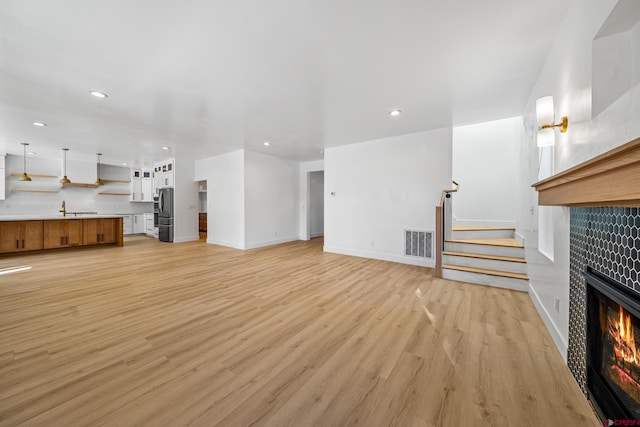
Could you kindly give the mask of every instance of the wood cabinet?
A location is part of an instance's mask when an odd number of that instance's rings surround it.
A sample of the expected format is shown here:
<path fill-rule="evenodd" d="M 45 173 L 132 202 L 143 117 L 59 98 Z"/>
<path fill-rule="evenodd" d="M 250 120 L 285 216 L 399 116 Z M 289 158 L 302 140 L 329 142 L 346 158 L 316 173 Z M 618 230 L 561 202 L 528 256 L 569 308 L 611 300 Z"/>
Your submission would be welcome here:
<path fill-rule="evenodd" d="M 48 220 L 44 222 L 44 249 L 78 246 L 83 244 L 83 220 Z"/>
<path fill-rule="evenodd" d="M 122 217 L 102 218 L 53 219 L 14 221 L 0 221 L 0 253 L 7 253 L 79 246 L 111 243 L 123 247 L 123 221 Z"/>
<path fill-rule="evenodd" d="M 0 221 L 0 253 L 18 252 L 43 249 L 43 220 L 34 220 L 32 221 Z"/>
<path fill-rule="evenodd" d="M 117 239 L 117 232 L 118 222 L 116 218 L 95 218 L 91 219 L 83 219 L 84 237 L 83 241 L 85 245 L 104 244 L 116 243 Z"/>

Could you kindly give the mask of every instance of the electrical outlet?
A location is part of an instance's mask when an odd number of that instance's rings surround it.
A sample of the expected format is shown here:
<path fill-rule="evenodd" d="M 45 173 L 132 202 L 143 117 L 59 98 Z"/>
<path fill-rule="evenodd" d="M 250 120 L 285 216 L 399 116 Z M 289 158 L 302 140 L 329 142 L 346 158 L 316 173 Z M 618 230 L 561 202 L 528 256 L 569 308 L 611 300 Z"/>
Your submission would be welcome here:
<path fill-rule="evenodd" d="M 560 306 L 560 302 L 559 298 L 556 297 L 555 300 L 555 309 L 558 314 L 559 312 Z"/>

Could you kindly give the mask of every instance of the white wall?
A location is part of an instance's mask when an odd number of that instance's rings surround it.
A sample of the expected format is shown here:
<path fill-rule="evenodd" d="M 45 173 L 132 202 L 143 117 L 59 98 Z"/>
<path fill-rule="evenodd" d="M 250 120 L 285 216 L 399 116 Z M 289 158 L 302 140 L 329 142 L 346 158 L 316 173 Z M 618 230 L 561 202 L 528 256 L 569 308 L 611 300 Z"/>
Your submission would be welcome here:
<path fill-rule="evenodd" d="M 640 22 L 635 25 L 636 26 L 632 29 L 631 34 L 632 65 L 632 87 L 640 83 Z"/>
<path fill-rule="evenodd" d="M 298 206 L 298 167 L 297 163 L 250 151 L 244 151 L 244 173 L 245 245 L 246 249 L 270 245 L 289 241 L 298 240 L 298 218 L 297 214 Z"/>
<path fill-rule="evenodd" d="M 0 215 L 58 215 L 63 199 L 68 211 L 97 212 L 101 214 L 126 214 L 153 213 L 153 203 L 129 202 L 129 196 L 110 196 L 97 194 L 104 191 L 130 192 L 130 184 L 108 183 L 96 189 L 86 188 L 60 188 L 59 177 L 61 172 L 59 159 L 49 159 L 33 157 L 29 157 L 27 161 L 27 171 L 29 175 L 38 174 L 55 176 L 57 178 L 44 178 L 32 177 L 32 182 L 20 182 L 17 176 L 9 176 L 13 173 L 23 173 L 23 156 L 7 155 L 5 172 L 6 186 L 6 200 L 0 202 Z M 129 168 L 125 168 L 102 164 L 101 169 L 101 178 L 107 178 L 128 180 L 130 177 Z M 57 193 L 43 193 L 11 192 L 17 189 L 33 189 L 57 191 Z M 75 179 L 70 168 L 67 173 L 72 181 L 79 182 Z"/>
<path fill-rule="evenodd" d="M 435 206 L 439 203 L 441 191 L 451 185 L 452 128 L 434 130 L 325 149 L 325 251 L 432 267 L 434 262 L 404 256 L 404 228 L 435 231 Z"/>
<path fill-rule="evenodd" d="M 530 96 L 524 113 L 525 121 L 525 131 L 522 143 L 518 145 L 520 169 L 518 179 L 521 190 L 518 215 L 518 231 L 526 237 L 526 254 L 531 296 L 562 354 L 566 357 L 568 335 L 569 307 L 569 208 L 555 208 L 552 212 L 554 228 L 554 261 L 550 260 L 539 252 L 536 246 L 538 221 L 537 195 L 530 185 L 537 181 L 538 151 L 536 146 L 535 99 L 552 94 L 555 100 L 556 119 L 564 115 L 569 116 L 569 131 L 565 134 L 556 133 L 555 158 L 555 173 L 559 172 L 636 138 L 640 135 L 640 88 L 637 84 L 595 118 L 591 119 L 592 65 L 592 41 L 617 2 L 613 0 L 584 0 L 573 2 L 560 32 L 554 43 L 538 80 Z M 556 298 L 559 303 L 559 312 L 555 308 Z"/>
<path fill-rule="evenodd" d="M 466 225 L 494 225 L 515 227 L 515 222 L 518 207 L 514 201 L 518 198 L 517 194 L 520 190 L 516 180 L 510 178 L 518 175 L 518 165 L 517 145 L 521 143 L 522 116 L 495 121 L 453 128 L 453 179 L 461 184 L 460 190 L 453 195 L 453 208 L 454 222 Z"/>
<path fill-rule="evenodd" d="M 324 235 L 324 172 L 322 171 L 309 172 L 309 223 L 310 237 L 318 237 Z"/>
<path fill-rule="evenodd" d="M 304 162 L 299 164 L 299 194 L 298 198 L 299 202 L 299 211 L 298 215 L 299 221 L 299 240 L 309 240 L 310 238 L 309 216 L 308 212 L 309 192 L 309 172 L 324 170 L 324 160 Z"/>
<path fill-rule="evenodd" d="M 195 161 L 195 168 L 194 181 L 207 180 L 207 243 L 216 244 L 243 249 L 245 244 L 244 215 L 244 151 L 241 150 Z"/>
<path fill-rule="evenodd" d="M 199 240 L 198 221 L 199 205 L 198 184 L 195 179 L 195 162 L 193 158 L 181 156 L 175 156 L 174 173 L 174 242 L 178 243 L 182 242 Z"/>

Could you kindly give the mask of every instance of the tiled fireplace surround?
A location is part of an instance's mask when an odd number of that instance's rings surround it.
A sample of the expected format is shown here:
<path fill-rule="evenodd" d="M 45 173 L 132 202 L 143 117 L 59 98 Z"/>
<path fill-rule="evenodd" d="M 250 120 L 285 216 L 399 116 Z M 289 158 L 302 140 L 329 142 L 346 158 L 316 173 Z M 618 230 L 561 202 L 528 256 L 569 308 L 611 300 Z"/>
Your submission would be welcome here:
<path fill-rule="evenodd" d="M 570 208 L 570 295 L 568 361 L 569 368 L 583 391 L 586 395 L 586 315 L 587 291 L 583 273 L 587 266 L 614 279 L 640 295 L 640 208 L 604 207 L 590 207 L 586 208 Z"/>

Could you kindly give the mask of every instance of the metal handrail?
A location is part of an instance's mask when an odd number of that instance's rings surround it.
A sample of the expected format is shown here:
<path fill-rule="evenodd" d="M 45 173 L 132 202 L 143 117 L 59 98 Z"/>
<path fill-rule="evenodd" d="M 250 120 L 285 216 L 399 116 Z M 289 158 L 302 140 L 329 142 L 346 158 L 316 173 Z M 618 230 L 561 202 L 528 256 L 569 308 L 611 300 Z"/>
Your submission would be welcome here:
<path fill-rule="evenodd" d="M 441 207 L 444 203 L 444 200 L 447 194 L 457 192 L 460 188 L 460 184 L 454 180 L 452 180 L 452 182 L 455 186 L 455 188 L 451 189 L 446 189 L 442 190 L 440 203 Z"/>

